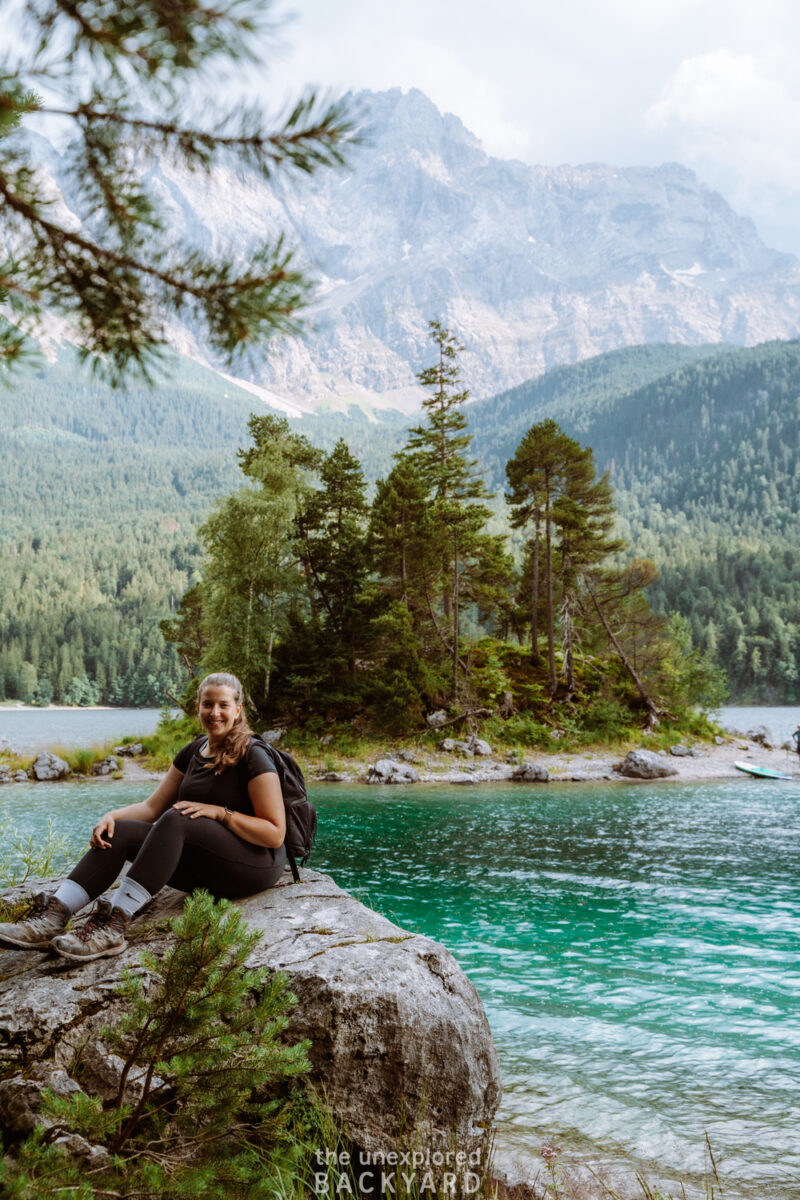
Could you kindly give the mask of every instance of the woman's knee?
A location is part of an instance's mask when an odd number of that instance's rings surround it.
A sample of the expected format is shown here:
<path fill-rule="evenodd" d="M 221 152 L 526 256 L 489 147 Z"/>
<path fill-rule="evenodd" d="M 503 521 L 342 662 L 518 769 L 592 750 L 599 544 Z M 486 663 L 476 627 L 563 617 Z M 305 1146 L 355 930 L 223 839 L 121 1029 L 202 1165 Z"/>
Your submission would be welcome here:
<path fill-rule="evenodd" d="M 179 831 L 183 832 L 187 827 L 187 823 L 189 819 L 184 813 L 177 809 L 170 807 L 157 819 L 154 827 L 158 828 L 162 833 L 173 831 Z"/>

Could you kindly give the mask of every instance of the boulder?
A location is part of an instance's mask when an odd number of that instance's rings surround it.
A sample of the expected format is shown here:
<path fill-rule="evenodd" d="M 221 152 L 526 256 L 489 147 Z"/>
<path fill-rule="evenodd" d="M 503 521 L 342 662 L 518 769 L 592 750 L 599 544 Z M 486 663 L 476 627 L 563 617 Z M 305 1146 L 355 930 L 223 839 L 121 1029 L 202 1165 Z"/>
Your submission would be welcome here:
<path fill-rule="evenodd" d="M 529 762 L 522 764 L 514 770 L 511 777 L 513 781 L 522 782 L 548 782 L 550 778 L 549 771 L 543 764 Z"/>
<path fill-rule="evenodd" d="M 386 758 L 379 760 L 374 764 L 370 765 L 367 777 L 367 784 L 405 784 L 419 781 L 419 776 L 416 770 L 408 764 L 399 762 L 393 759 Z"/>
<path fill-rule="evenodd" d="M 397 759 L 408 763 L 412 763 L 416 761 L 415 755 L 413 751 L 408 749 L 400 749 L 396 755 Z"/>
<path fill-rule="evenodd" d="M 7 784 L 12 782 L 12 773 L 10 767 L 6 764 L 0 764 L 0 785 Z"/>
<path fill-rule="evenodd" d="M 471 742 L 466 740 L 456 740 L 454 744 L 454 750 L 459 753 L 465 756 L 471 757 L 474 753 Z"/>
<path fill-rule="evenodd" d="M 715 744 L 719 746 L 720 745 L 724 745 L 726 740 L 725 738 L 719 735 L 715 735 L 714 740 Z"/>
<path fill-rule="evenodd" d="M 766 749 L 771 750 L 776 749 L 776 742 L 773 736 L 766 726 L 760 725 L 748 731 L 745 736 L 748 740 L 759 744 Z"/>
<path fill-rule="evenodd" d="M 471 752 L 476 756 L 491 756 L 492 750 L 490 746 L 486 741 L 479 738 L 474 734 L 468 741 Z"/>
<path fill-rule="evenodd" d="M 261 736 L 263 740 L 269 744 L 277 744 L 281 739 L 285 737 L 287 730 L 286 728 L 277 728 L 268 730 L 262 732 Z"/>
<path fill-rule="evenodd" d="M 624 761 L 615 768 L 622 775 L 629 778 L 649 779 L 666 777 L 678 774 L 678 769 L 652 752 L 640 748 L 629 752 Z"/>
<path fill-rule="evenodd" d="M 436 729 L 445 726 L 449 718 L 446 710 L 440 709 L 426 716 L 426 721 L 429 727 Z"/>
<path fill-rule="evenodd" d="M 116 773 L 121 769 L 121 765 L 117 757 L 111 755 L 101 760 L 93 763 L 91 769 L 92 776 L 107 776 Z"/>
<path fill-rule="evenodd" d="M 135 757 L 144 754 L 144 746 L 140 743 L 131 743 L 131 744 L 119 746 L 113 748 L 113 754 L 125 757 Z"/>
<path fill-rule="evenodd" d="M 692 750 L 682 744 L 677 744 L 670 747 L 669 753 L 673 756 L 679 757 L 692 756 Z"/>
<path fill-rule="evenodd" d="M 25 770 L 19 769 L 14 771 L 12 775 L 13 781 L 17 783 L 30 782 L 29 776 Z"/>
<path fill-rule="evenodd" d="M 439 749 L 446 752 L 455 752 L 456 748 L 456 743 L 454 739 L 448 737 L 442 740 L 439 744 Z"/>
<path fill-rule="evenodd" d="M 313 1074 L 354 1143 L 371 1154 L 396 1150 L 400 1130 L 423 1146 L 477 1148 L 494 1118 L 501 1095 L 499 1067 L 486 1016 L 476 990 L 447 950 L 430 939 L 402 929 L 349 896 L 327 876 L 305 870 L 302 884 L 294 885 L 288 872 L 274 889 L 236 902 L 250 926 L 264 933 L 247 965 L 285 971 L 298 1001 L 291 1015 L 290 1036 L 310 1039 Z M 101 1031 L 122 1012 L 113 990 L 124 970 L 144 971 L 138 956 L 145 947 L 159 957 L 167 948 L 170 936 L 166 921 L 180 912 L 184 895 L 165 887 L 132 926 L 133 942 L 120 956 L 74 965 L 38 952 L 9 950 L 0 952 L 0 1059 L 6 1073 L 30 1076 L 33 1065 L 43 1059 L 71 1075 L 80 1061 L 84 1087 L 100 1095 L 113 1085 L 117 1065 L 102 1047 Z M 22 888 L 6 892 L 8 900 L 19 899 Z"/>
<path fill-rule="evenodd" d="M 63 778 L 70 773 L 69 764 L 56 755 L 50 752 L 44 752 L 39 754 L 32 766 L 33 775 L 37 781 L 51 781 Z"/>

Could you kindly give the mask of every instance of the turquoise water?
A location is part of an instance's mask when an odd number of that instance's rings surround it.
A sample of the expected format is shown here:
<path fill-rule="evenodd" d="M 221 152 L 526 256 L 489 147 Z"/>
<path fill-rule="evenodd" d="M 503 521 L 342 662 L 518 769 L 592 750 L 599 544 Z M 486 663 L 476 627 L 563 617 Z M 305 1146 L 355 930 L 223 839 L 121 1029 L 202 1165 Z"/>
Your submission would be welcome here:
<path fill-rule="evenodd" d="M 719 1162 L 727 1198 L 794 1200 L 800 1195 L 800 800 L 797 785 L 742 779 L 723 784 L 599 785 L 466 789 L 319 788 L 320 834 L 313 864 L 405 927 L 436 937 L 449 947 L 482 994 L 500 1056 L 506 1093 L 500 1115 L 504 1138 L 537 1149 L 546 1139 L 594 1162 L 631 1161 L 651 1174 L 679 1174 L 696 1183 L 703 1166 L 703 1134 L 707 1130 Z M 22 824 L 37 829 L 48 814 L 79 843 L 100 811 L 144 795 L 141 785 L 109 783 L 6 787 L 2 805 Z"/>

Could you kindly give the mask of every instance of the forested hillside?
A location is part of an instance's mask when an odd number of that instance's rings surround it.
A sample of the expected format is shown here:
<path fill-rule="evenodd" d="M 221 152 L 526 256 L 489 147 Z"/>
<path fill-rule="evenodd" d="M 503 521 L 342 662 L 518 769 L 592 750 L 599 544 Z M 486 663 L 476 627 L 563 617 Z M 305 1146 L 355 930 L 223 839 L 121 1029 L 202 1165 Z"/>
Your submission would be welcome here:
<path fill-rule="evenodd" d="M 542 414 L 555 415 L 566 431 L 593 449 L 599 468 L 608 470 L 616 492 L 620 528 L 637 554 L 655 559 L 662 576 L 649 592 L 657 610 L 676 610 L 689 618 L 696 643 L 712 650 L 724 666 L 735 697 L 792 702 L 800 698 L 797 676 L 800 659 L 800 561 L 798 425 L 800 414 L 800 342 L 774 342 L 748 350 L 730 350 L 689 364 L 624 392 L 608 390 L 600 397 L 616 354 L 557 373 L 549 377 L 472 407 L 475 448 L 497 481 L 512 438 L 507 433 L 509 424 L 522 428 Z M 639 367 L 655 347 L 636 350 Z M 569 374 L 576 372 L 574 393 L 569 394 Z"/>
<path fill-rule="evenodd" d="M 158 621 L 172 612 L 197 571 L 201 553 L 195 532 L 215 499 L 238 486 L 236 447 L 245 445 L 248 414 L 261 403 L 185 359 L 154 391 L 135 387 L 114 391 L 93 380 L 64 352 L 57 362 L 25 375 L 0 393 L 0 506 L 0 696 L 122 703 L 159 703 L 181 681 L 181 665 L 158 631 Z M 599 467 L 611 471 L 621 529 L 635 555 L 653 557 L 662 575 L 650 590 L 654 606 L 688 616 L 696 642 L 715 651 L 738 698 L 797 700 L 799 565 L 797 446 L 800 345 L 794 341 L 735 351 L 711 347 L 650 346 L 618 351 L 546 375 L 500 396 L 468 405 L 473 452 L 486 467 L 489 486 L 503 493 L 506 462 L 531 424 L 550 416 L 593 451 Z M 395 413 L 382 414 L 380 425 L 355 410 L 291 423 L 327 452 L 344 436 L 370 483 L 387 475 L 408 423 Z M 493 509 L 506 517 L 499 495 Z"/>

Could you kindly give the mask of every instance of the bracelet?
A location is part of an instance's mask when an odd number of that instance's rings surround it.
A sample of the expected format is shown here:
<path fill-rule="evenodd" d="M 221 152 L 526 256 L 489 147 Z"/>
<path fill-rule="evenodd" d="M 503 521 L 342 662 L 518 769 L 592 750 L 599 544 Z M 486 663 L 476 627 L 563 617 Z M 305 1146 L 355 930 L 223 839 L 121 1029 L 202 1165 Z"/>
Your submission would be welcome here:
<path fill-rule="evenodd" d="M 228 807 L 225 807 L 224 812 L 223 823 L 225 827 L 229 827 L 228 820 L 227 818 L 234 816 L 234 810 Z"/>

